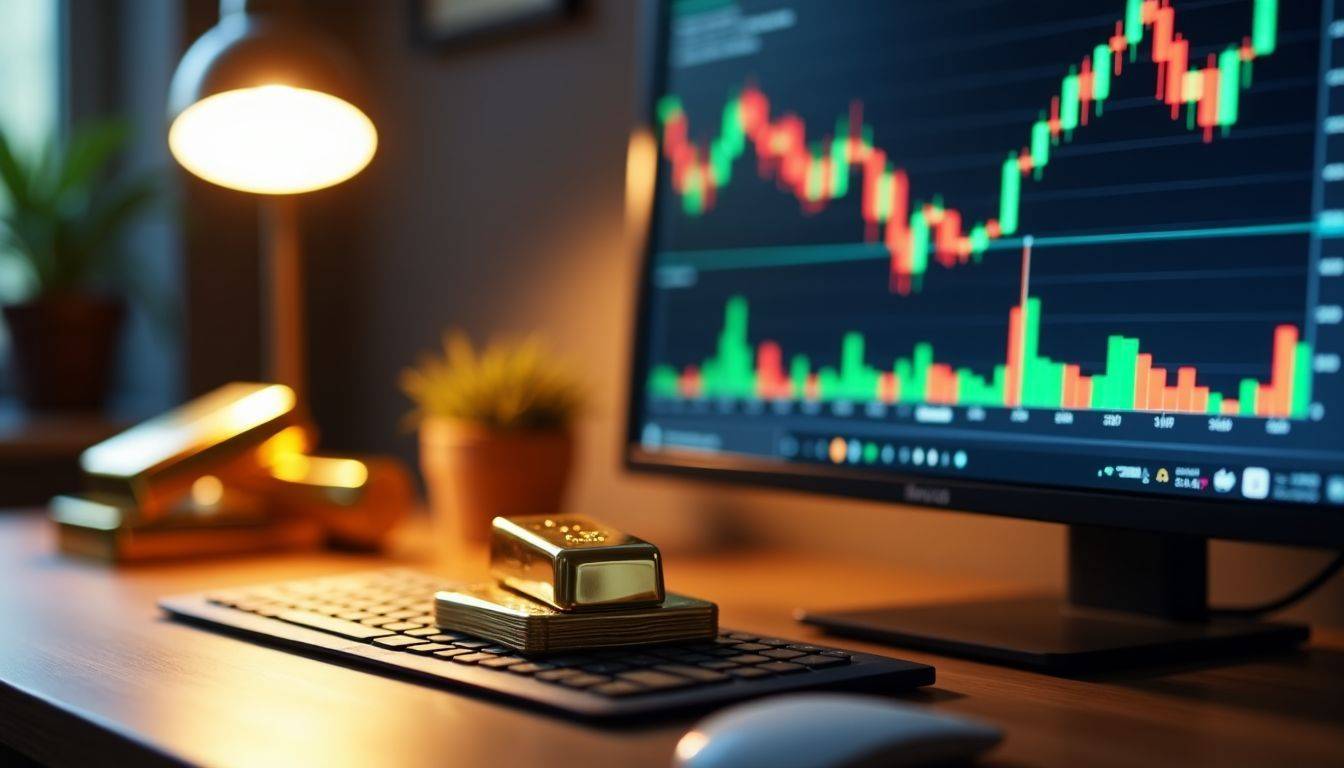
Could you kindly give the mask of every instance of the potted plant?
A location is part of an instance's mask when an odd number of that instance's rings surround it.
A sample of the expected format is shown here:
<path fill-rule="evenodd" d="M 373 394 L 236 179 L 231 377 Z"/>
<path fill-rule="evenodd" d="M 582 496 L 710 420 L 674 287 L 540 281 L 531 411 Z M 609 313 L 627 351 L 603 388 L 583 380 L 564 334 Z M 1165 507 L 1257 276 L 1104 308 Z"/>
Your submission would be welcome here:
<path fill-rule="evenodd" d="M 559 509 L 568 478 L 574 449 L 572 425 L 583 404 L 582 390 L 567 370 L 544 354 L 535 340 L 513 343 L 495 342 L 479 353 L 464 333 L 446 334 L 441 354 L 426 356 L 418 366 L 404 371 L 401 386 L 417 406 L 411 415 L 419 427 L 421 466 L 439 535 L 461 542 L 476 543 L 487 541 L 494 516 L 556 513 Z"/>
<path fill-rule="evenodd" d="M 103 121 L 79 129 L 66 141 L 51 140 L 35 157 L 21 157 L 7 137 L 0 131 L 0 257 L 15 259 L 25 268 L 28 294 L 22 301 L 4 306 L 4 316 L 11 338 L 20 392 L 27 406 L 40 410 L 92 410 L 101 406 L 107 394 L 125 310 L 124 300 L 116 292 L 119 267 L 116 244 L 123 228 L 157 196 L 157 184 L 148 176 L 112 179 L 108 167 L 128 141 L 128 126 L 122 121 Z"/>

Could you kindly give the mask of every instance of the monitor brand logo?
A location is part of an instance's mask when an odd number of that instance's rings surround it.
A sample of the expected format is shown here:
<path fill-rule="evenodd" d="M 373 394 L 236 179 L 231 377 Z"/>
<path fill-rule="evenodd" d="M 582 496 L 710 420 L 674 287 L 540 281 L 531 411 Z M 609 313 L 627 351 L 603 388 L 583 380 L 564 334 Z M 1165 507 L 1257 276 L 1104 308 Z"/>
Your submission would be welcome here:
<path fill-rule="evenodd" d="M 951 490 L 945 487 L 935 487 L 907 484 L 904 489 L 904 500 L 908 502 L 928 505 L 947 506 L 951 503 Z"/>

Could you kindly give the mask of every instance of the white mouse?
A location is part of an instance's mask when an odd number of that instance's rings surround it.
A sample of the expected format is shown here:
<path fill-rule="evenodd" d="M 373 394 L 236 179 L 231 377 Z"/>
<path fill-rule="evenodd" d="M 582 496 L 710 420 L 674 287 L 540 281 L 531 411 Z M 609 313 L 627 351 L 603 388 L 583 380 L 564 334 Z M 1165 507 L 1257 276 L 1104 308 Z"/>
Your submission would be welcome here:
<path fill-rule="evenodd" d="M 969 760 L 996 745 L 1003 736 L 998 729 L 975 721 L 869 696 L 837 694 L 793 694 L 737 705 L 703 719 L 682 737 L 676 748 L 674 765 L 681 768 L 859 768 L 863 766 L 911 766 L 934 765 Z"/>

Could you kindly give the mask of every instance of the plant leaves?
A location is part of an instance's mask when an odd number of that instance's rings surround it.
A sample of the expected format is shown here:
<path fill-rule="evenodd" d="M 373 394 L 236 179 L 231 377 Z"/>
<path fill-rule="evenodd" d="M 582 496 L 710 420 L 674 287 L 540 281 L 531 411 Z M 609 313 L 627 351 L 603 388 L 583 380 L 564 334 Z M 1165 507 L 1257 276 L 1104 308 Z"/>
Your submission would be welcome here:
<path fill-rule="evenodd" d="M 91 123 L 76 130 L 67 146 L 58 177 L 52 190 L 53 197 L 62 197 L 73 192 L 87 192 L 115 155 L 125 147 L 130 135 L 130 127 L 127 121 L 120 119 L 109 119 Z"/>
<path fill-rule="evenodd" d="M 464 332 L 452 331 L 444 335 L 442 356 L 425 356 L 417 367 L 405 369 L 400 378 L 401 388 L 417 405 L 410 418 L 414 420 L 435 417 L 470 421 L 501 429 L 553 430 L 566 428 L 583 408 L 582 390 L 567 369 L 546 355 L 539 341 L 530 338 L 519 342 L 494 342 L 478 353 Z"/>

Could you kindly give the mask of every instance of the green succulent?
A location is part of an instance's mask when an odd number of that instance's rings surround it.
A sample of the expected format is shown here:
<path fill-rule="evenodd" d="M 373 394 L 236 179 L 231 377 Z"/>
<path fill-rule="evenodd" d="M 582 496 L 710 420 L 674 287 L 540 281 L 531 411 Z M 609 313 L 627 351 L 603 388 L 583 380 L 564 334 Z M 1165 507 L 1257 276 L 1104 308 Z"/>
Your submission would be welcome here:
<path fill-rule="evenodd" d="M 459 330 L 444 333 L 442 353 L 424 356 L 418 366 L 406 369 L 401 375 L 401 387 L 417 406 L 410 416 L 416 422 L 429 418 L 441 418 L 473 422 L 493 428 L 515 430 L 555 430 L 568 428 L 583 408 L 584 396 L 580 385 L 567 368 L 545 354 L 537 341 L 495 342 L 478 351 L 468 336 Z"/>
<path fill-rule="evenodd" d="M 0 256 L 17 257 L 26 267 L 37 295 L 74 292 L 114 275 L 116 239 L 123 227 L 160 195 L 157 179 L 148 175 L 126 178 L 110 178 L 109 165 L 126 146 L 130 128 L 124 120 L 95 121 L 75 131 L 68 141 L 50 140 L 33 158 L 20 157 L 7 137 L 0 131 Z"/>

